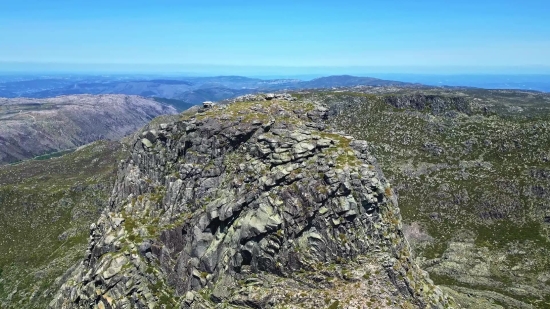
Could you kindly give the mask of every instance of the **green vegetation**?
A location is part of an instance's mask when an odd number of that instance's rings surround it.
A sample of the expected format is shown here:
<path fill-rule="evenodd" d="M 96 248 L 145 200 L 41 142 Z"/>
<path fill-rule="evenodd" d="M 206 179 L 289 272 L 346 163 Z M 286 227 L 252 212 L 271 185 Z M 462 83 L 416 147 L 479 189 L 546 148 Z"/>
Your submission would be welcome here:
<path fill-rule="evenodd" d="M 117 160 L 121 158 L 122 151 L 119 143 L 101 141 L 92 144 L 74 152 L 46 160 L 29 160 L 16 165 L 0 167 L 0 225 L 2 229 L 0 236 L 0 243 L 2 250 L 0 257 L 0 308 L 45 308 L 55 289 L 63 282 L 55 282 L 56 278 L 61 275 L 75 263 L 82 260 L 87 244 L 90 223 L 97 221 L 98 214 L 105 208 L 114 180 Z"/>
<path fill-rule="evenodd" d="M 52 153 L 40 156 L 34 158 L 34 160 L 46 160 L 58 157 L 60 157 L 66 154 L 70 153 L 74 151 L 74 149 L 70 150 L 68 150 L 57 152 Z"/>
<path fill-rule="evenodd" d="M 270 119 L 271 115 L 277 115 L 277 118 L 282 119 L 291 124 L 295 124 L 300 121 L 296 115 L 303 115 L 308 112 L 313 110 L 314 104 L 310 102 L 292 102 L 284 100 L 270 100 L 268 101 L 253 101 L 235 102 L 225 106 L 224 110 L 216 109 L 207 111 L 197 116 L 199 120 L 215 116 L 222 116 L 234 121 L 248 122 L 259 121 L 265 122 Z M 191 116 L 183 114 L 183 119 L 187 119 Z M 293 111 L 296 113 L 290 113 L 287 111 Z"/>
<path fill-rule="evenodd" d="M 63 156 L 70 153 L 74 152 L 77 149 L 69 149 L 67 150 L 59 151 L 57 152 L 49 153 L 39 156 L 33 158 L 32 160 L 38 160 L 38 161 L 42 160 L 46 160 Z M 26 161 L 24 159 L 23 161 L 19 161 L 11 163 L 8 164 L 10 165 L 16 165 Z"/>

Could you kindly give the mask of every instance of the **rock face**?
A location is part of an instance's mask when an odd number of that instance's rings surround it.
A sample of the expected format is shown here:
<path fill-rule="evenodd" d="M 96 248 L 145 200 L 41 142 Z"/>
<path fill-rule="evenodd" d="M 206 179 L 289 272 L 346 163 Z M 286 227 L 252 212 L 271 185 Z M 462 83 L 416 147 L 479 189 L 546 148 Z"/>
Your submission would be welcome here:
<path fill-rule="evenodd" d="M 412 261 L 408 245 L 402 234 L 399 210 L 396 198 L 373 157 L 367 152 L 367 143 L 329 131 L 324 123 L 328 109 L 316 104 L 297 101 L 292 97 L 272 95 L 266 97 L 254 96 L 252 102 L 239 99 L 228 105 L 217 105 L 190 115 L 182 115 L 182 120 L 149 128 L 136 139 L 130 157 L 121 164 L 109 207 L 91 228 L 87 258 L 66 276 L 66 282 L 50 304 L 51 308 L 236 308 L 367 308 L 449 308 L 453 304 Z"/>
<path fill-rule="evenodd" d="M 70 149 L 102 139 L 117 140 L 141 127 L 155 117 L 164 114 L 176 114 L 174 107 L 161 104 L 153 100 L 135 96 L 117 95 L 72 95 L 46 99 L 30 99 L 24 98 L 4 99 L 0 98 L 0 164 L 9 163 L 62 150 Z"/>

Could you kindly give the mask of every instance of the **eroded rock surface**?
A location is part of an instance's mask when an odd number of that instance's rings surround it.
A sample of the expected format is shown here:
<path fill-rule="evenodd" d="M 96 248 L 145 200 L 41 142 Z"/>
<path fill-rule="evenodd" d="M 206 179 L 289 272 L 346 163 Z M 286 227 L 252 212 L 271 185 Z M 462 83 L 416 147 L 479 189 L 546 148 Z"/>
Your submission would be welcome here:
<path fill-rule="evenodd" d="M 151 128 L 136 139 L 130 157 L 121 164 L 109 207 L 91 228 L 87 258 L 69 274 L 65 284 L 50 304 L 51 308 L 324 308 L 452 308 L 452 301 L 442 293 L 412 261 L 408 244 L 404 238 L 396 197 L 364 142 L 332 132 L 324 125 L 328 109 L 317 104 L 300 102 L 289 96 L 270 95 L 263 98 L 257 96 L 240 99 L 230 105 L 219 105 L 193 113 L 183 114 L 181 120 Z"/>

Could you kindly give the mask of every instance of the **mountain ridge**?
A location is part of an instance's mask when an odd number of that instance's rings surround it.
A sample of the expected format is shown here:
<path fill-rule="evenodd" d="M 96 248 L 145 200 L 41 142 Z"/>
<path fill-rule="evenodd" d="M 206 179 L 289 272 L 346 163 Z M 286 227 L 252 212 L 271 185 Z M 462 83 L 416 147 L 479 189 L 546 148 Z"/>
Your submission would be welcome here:
<path fill-rule="evenodd" d="M 0 98 L 0 164 L 10 163 L 50 153 L 74 148 L 101 139 L 110 139 L 117 140 L 133 132 L 158 115 L 177 112 L 174 108 L 160 103 L 154 100 L 136 96 L 116 95 L 68 95 L 48 99 L 14 98 L 10 99 Z"/>
<path fill-rule="evenodd" d="M 347 75 L 325 77 L 307 81 L 292 79 L 279 79 L 267 80 L 237 76 L 193 77 L 185 77 L 170 79 L 154 77 L 141 79 L 131 78 L 116 80 L 103 77 L 90 77 L 55 79 L 43 79 L 19 81 L 0 83 L 0 96 L 15 97 L 26 96 L 40 98 L 56 96 L 67 94 L 115 94 L 140 95 L 150 97 L 160 97 L 168 99 L 179 99 L 195 104 L 203 103 L 196 100 L 186 100 L 186 97 L 192 96 L 195 91 L 210 91 L 209 95 L 204 96 L 199 100 L 214 101 L 229 99 L 240 95 L 289 89 L 318 88 L 349 86 L 377 86 L 398 85 L 402 86 L 413 85 L 409 83 L 392 81 L 367 77 L 359 77 Z"/>

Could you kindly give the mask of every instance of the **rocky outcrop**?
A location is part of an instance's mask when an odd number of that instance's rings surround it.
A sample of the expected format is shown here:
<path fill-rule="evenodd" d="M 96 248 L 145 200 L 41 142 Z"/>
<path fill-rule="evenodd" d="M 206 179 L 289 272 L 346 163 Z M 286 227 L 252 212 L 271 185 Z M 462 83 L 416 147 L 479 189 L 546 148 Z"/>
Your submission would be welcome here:
<path fill-rule="evenodd" d="M 46 99 L 30 99 L 24 98 L 4 99 L 0 98 L 0 164 L 10 163 L 63 150 L 72 149 L 102 139 L 117 140 L 133 132 L 147 123 L 155 117 L 164 114 L 175 114 L 176 110 L 170 106 L 164 105 L 153 100 L 135 96 L 117 95 L 73 95 Z"/>
<path fill-rule="evenodd" d="M 451 308 L 451 302 L 412 261 L 408 245 L 403 236 L 396 197 L 364 142 L 330 131 L 324 123 L 328 109 L 317 104 L 300 102 L 289 96 L 251 96 L 227 105 L 217 105 L 194 114 L 183 114 L 182 120 L 150 128 L 135 140 L 130 158 L 121 163 L 109 206 L 90 230 L 90 241 L 86 259 L 69 274 L 64 285 L 50 304 L 51 308 L 292 308 L 367 308 Z"/>

